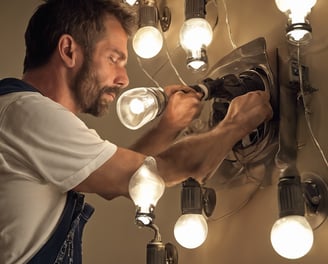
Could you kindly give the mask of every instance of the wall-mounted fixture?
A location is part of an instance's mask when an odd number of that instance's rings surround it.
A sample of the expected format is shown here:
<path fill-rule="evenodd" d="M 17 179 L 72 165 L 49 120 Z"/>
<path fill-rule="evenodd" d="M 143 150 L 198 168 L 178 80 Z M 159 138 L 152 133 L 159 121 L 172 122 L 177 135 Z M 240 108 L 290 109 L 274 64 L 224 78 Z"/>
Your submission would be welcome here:
<path fill-rule="evenodd" d="M 122 124 L 131 129 L 138 129 L 158 116 L 164 111 L 168 99 L 163 89 L 151 87 L 145 88 L 140 87 L 127 90 L 120 95 L 117 101 L 116 108 L 117 114 Z M 213 98 L 223 98 L 229 101 L 237 96 L 253 90 L 264 90 L 266 86 L 264 77 L 255 70 L 251 69 L 237 76 L 230 74 L 217 79 L 206 78 L 203 81 L 196 85 L 191 85 L 197 92 L 201 92 L 203 95 L 202 100 L 209 100 Z"/>
<path fill-rule="evenodd" d="M 142 58 L 147 59 L 151 58 L 155 56 L 159 53 L 162 48 L 163 44 L 163 38 L 162 34 L 158 28 L 159 20 L 163 32 L 168 29 L 171 21 L 170 16 L 170 12 L 168 8 L 165 8 L 162 17 L 159 17 L 159 12 L 157 8 L 155 0 L 142 0 L 138 9 L 139 13 L 139 28 L 135 34 L 132 41 L 133 48 L 137 55 Z"/>
<path fill-rule="evenodd" d="M 159 228 L 154 224 L 152 223 L 146 226 L 152 229 L 155 231 L 154 239 L 150 241 L 147 245 L 147 253 L 146 260 L 147 258 L 146 264 L 178 264 L 178 253 L 176 248 L 173 244 L 169 243 L 164 244 L 162 241 L 161 236 L 159 232 Z"/>
<path fill-rule="evenodd" d="M 158 201 L 164 193 L 165 184 L 162 178 L 158 175 L 156 161 L 154 158 L 149 156 L 145 160 L 143 164 L 134 174 L 131 178 L 129 182 L 129 193 L 131 198 L 134 202 L 136 206 L 136 214 L 135 219 L 137 223 L 144 225 L 148 225 L 153 222 L 154 216 L 155 218 L 154 211 L 155 207 Z"/>
<path fill-rule="evenodd" d="M 327 193 L 327 188 L 325 183 L 318 177 L 313 177 L 306 179 L 302 184 L 301 177 L 297 175 L 298 176 L 284 176 L 280 178 L 278 188 L 279 218 L 274 224 L 271 231 L 271 242 L 274 249 L 279 255 L 288 259 L 297 259 L 302 257 L 308 253 L 312 248 L 314 237 L 311 222 L 318 226 L 322 221 L 326 219 Z M 314 222 L 313 218 L 318 218 Z"/>
<path fill-rule="evenodd" d="M 199 71 L 206 70 L 208 65 L 208 60 L 206 52 L 206 49 L 212 40 L 213 34 L 212 29 L 210 25 L 205 18 L 206 12 L 205 6 L 208 0 L 185 0 L 185 20 L 181 28 L 179 37 L 182 48 L 186 51 L 187 55 L 187 67 L 194 71 Z"/>
<path fill-rule="evenodd" d="M 136 206 L 135 222 L 137 226 L 154 230 L 154 237 L 147 245 L 147 264 L 178 264 L 178 253 L 174 245 L 170 243 L 163 244 L 158 226 L 154 222 L 155 215 L 154 212 L 155 207 L 158 201 L 164 193 L 165 184 L 162 178 L 158 175 L 156 161 L 154 158 L 149 156 L 144 161 L 143 165 L 134 173 L 129 182 L 129 194 Z"/>
<path fill-rule="evenodd" d="M 207 222 L 203 214 L 204 213 L 207 217 L 211 216 L 214 210 L 216 203 L 216 195 L 214 190 L 209 188 L 201 187 L 199 183 L 192 178 L 190 178 L 182 183 L 181 198 L 181 208 L 182 214 L 177 221 L 174 228 L 174 235 L 179 244 L 186 248 L 192 249 L 198 247 L 203 244 L 207 237 L 208 229 Z"/>
<path fill-rule="evenodd" d="M 307 44 L 312 37 L 312 28 L 307 17 L 310 12 L 312 7 L 316 4 L 316 0 L 300 0 L 296 1 L 292 0 L 275 0 L 277 6 L 279 10 L 287 15 L 288 19 L 286 31 L 286 36 L 289 41 L 293 44 Z"/>

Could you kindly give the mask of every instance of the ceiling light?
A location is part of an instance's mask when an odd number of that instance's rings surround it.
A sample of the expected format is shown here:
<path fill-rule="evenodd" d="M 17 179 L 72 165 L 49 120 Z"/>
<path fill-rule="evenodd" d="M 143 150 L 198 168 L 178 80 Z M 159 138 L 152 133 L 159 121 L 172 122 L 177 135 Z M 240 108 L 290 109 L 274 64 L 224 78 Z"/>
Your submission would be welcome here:
<path fill-rule="evenodd" d="M 182 214 L 177 221 L 174 228 L 174 235 L 178 243 L 183 247 L 191 249 L 196 248 L 203 244 L 207 237 L 208 229 L 207 222 L 203 214 L 203 210 L 206 216 L 210 216 L 214 209 L 216 201 L 216 196 L 214 190 L 206 188 L 201 188 L 200 184 L 195 180 L 190 178 L 182 183 L 181 200 L 181 208 Z"/>
<path fill-rule="evenodd" d="M 310 12 L 312 7 L 316 4 L 316 0 L 297 0 L 299 1 L 291 0 L 275 0 L 276 4 L 280 11 L 286 14 L 288 18 L 288 22 L 286 32 L 286 36 L 289 41 L 294 44 L 307 44 L 312 37 L 311 33 L 312 29 L 307 17 Z"/>
<path fill-rule="evenodd" d="M 213 35 L 212 29 L 210 25 L 205 18 L 206 11 L 205 10 L 206 0 L 185 0 L 185 20 L 181 28 L 179 38 L 180 36 L 180 43 L 182 47 L 187 53 L 187 67 L 195 71 L 200 71 L 206 69 L 208 63 L 206 51 L 207 46 L 211 43 Z"/>

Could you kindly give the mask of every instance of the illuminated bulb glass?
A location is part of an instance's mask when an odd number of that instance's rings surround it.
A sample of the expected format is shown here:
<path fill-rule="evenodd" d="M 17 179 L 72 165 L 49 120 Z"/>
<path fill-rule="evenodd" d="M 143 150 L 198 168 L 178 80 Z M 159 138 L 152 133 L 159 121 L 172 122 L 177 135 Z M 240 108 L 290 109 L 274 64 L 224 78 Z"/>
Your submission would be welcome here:
<path fill-rule="evenodd" d="M 204 66 L 205 62 L 201 60 L 193 60 L 195 61 L 191 61 L 189 64 L 189 66 L 193 69 L 197 70 L 202 68 Z"/>
<path fill-rule="evenodd" d="M 137 0 L 125 0 L 125 2 L 132 6 L 136 3 Z"/>
<path fill-rule="evenodd" d="M 166 105 L 166 97 L 163 90 L 160 88 L 146 88 L 143 87 L 139 88 L 135 88 L 128 90 L 120 95 L 120 97 L 118 98 L 116 107 L 118 116 L 122 124 L 128 128 L 133 130 L 138 129 L 158 116 Z"/>
<path fill-rule="evenodd" d="M 191 249 L 196 248 L 203 244 L 207 237 L 208 229 L 207 223 L 203 215 L 199 214 L 184 214 L 179 217 L 176 223 L 174 229 L 174 234 L 175 238 L 180 245 L 186 248 Z"/>
<path fill-rule="evenodd" d="M 292 24 L 307 23 L 306 18 L 307 16 L 310 12 L 312 7 L 316 4 L 316 0 L 297 0 L 299 1 L 291 0 L 277 0 L 275 1 L 277 6 L 281 12 L 285 13 L 290 20 L 290 24 Z M 288 34 L 288 38 L 293 41 L 299 42 L 303 39 L 307 39 L 311 38 L 310 32 L 301 28 L 297 28 L 287 33 Z"/>
<path fill-rule="evenodd" d="M 165 184 L 162 178 L 158 175 L 156 161 L 153 157 L 147 157 L 142 165 L 135 173 L 131 178 L 129 182 L 129 192 L 130 196 L 134 203 L 139 209 L 139 214 L 149 214 L 156 205 L 158 201 L 164 193 Z M 142 215 L 140 220 L 144 222 Z"/>
<path fill-rule="evenodd" d="M 209 23 L 205 19 L 201 18 L 192 18 L 185 21 L 182 26 L 180 32 L 180 43 L 183 49 L 192 53 L 192 55 L 198 57 L 200 52 L 201 48 L 207 47 L 211 43 L 213 35 L 212 29 Z"/>
<path fill-rule="evenodd" d="M 162 47 L 163 43 L 163 39 L 162 35 L 158 29 L 152 26 L 147 26 L 139 28 L 135 35 L 134 34 L 132 45 L 133 43 L 133 48 L 137 55 L 142 58 L 148 59 L 153 57 L 157 55 L 160 51 Z"/>
<path fill-rule="evenodd" d="M 274 249 L 279 255 L 288 259 L 297 259 L 302 257 L 307 254 L 310 250 L 313 244 L 313 232 L 311 227 L 306 218 L 302 216 L 292 215 L 293 216 L 288 216 L 278 219 L 273 226 L 271 232 L 271 242 Z"/>

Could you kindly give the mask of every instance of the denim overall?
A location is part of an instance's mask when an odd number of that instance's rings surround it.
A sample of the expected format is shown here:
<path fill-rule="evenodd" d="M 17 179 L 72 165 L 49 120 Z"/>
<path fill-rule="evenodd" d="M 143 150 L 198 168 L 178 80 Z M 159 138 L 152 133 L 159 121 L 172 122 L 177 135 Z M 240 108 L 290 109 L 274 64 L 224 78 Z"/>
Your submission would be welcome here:
<path fill-rule="evenodd" d="M 93 213 L 95 208 L 84 202 L 84 195 L 70 190 L 67 194 L 66 204 L 56 229 L 50 238 L 46 243 L 32 258 L 27 264 L 78 264 L 82 263 L 82 235 L 84 226 Z M 11 78 L 0 80 L 0 95 L 2 95 L 13 92 L 28 91 L 38 92 L 35 88 L 17 79 Z"/>

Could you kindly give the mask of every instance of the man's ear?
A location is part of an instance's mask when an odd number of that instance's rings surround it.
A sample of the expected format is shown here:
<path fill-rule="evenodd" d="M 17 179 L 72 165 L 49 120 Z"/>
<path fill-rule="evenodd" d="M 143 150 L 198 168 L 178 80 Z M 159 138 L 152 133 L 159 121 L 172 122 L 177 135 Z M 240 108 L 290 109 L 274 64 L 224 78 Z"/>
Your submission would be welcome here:
<path fill-rule="evenodd" d="M 77 62 L 77 58 L 79 55 L 79 48 L 73 37 L 67 34 L 65 34 L 60 37 L 58 44 L 58 50 L 61 58 L 65 65 L 70 68 L 75 66 Z"/>

